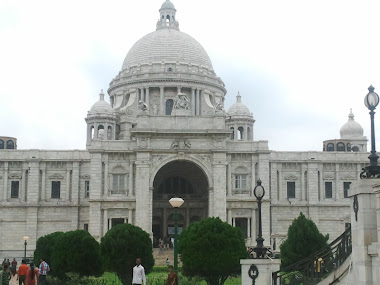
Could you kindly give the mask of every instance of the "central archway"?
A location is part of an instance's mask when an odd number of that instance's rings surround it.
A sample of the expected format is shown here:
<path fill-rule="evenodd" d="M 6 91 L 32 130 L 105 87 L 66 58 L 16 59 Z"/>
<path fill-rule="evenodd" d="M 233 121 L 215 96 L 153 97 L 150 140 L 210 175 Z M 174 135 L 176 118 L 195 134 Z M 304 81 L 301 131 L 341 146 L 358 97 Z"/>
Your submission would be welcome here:
<path fill-rule="evenodd" d="M 187 228 L 190 224 L 208 216 L 209 182 L 203 170 L 196 164 L 190 161 L 182 160 L 175 160 L 164 165 L 156 174 L 153 183 L 153 210 L 152 221 L 153 243 L 157 247 L 159 238 L 168 239 L 174 236 L 174 223 L 173 216 L 174 210 L 169 203 L 169 199 L 173 197 L 180 197 L 184 199 L 185 203 L 178 209 L 179 217 L 178 225 L 179 232 L 183 229 Z"/>

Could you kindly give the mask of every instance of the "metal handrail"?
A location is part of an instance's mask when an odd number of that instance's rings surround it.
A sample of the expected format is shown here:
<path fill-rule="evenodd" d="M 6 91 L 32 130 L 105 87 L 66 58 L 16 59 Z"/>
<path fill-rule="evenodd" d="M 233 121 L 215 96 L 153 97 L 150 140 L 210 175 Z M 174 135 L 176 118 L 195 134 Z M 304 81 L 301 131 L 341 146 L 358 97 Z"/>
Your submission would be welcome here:
<path fill-rule="evenodd" d="M 352 251 L 351 226 L 349 225 L 345 231 L 337 238 L 327 246 L 304 259 L 273 273 L 272 274 L 273 285 L 279 285 L 304 284 L 302 285 L 316 284 L 328 276 L 330 273 L 343 264 Z"/>

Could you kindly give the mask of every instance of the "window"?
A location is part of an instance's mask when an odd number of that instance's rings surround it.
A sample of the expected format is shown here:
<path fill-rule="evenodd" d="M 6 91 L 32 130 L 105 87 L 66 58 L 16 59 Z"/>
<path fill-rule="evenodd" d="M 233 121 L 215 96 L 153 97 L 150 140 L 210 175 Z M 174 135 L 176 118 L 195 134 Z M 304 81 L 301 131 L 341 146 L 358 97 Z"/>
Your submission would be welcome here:
<path fill-rule="evenodd" d="M 353 152 L 358 152 L 359 150 L 360 149 L 356 146 L 352 147 L 352 149 Z"/>
<path fill-rule="evenodd" d="M 167 115 L 171 115 L 173 107 L 174 102 L 173 101 L 172 99 L 168 99 L 166 102 L 166 108 L 165 112 L 166 110 L 165 114 Z"/>
<path fill-rule="evenodd" d="M 61 182 L 59 181 L 52 181 L 51 196 L 52 199 L 59 199 L 60 197 L 60 190 Z"/>
<path fill-rule="evenodd" d="M 84 231 L 87 231 L 88 233 L 88 224 L 84 224 Z"/>
<path fill-rule="evenodd" d="M 87 180 L 85 182 L 85 196 L 87 199 L 90 195 L 89 196 L 90 192 L 90 182 L 91 181 Z"/>
<path fill-rule="evenodd" d="M 296 198 L 295 191 L 295 182 L 287 182 L 287 197 L 288 199 L 292 198 Z"/>
<path fill-rule="evenodd" d="M 124 218 L 112 218 L 111 221 L 111 227 L 113 227 L 120 224 L 124 224 Z"/>
<path fill-rule="evenodd" d="M 343 151 L 344 152 L 345 151 L 345 147 L 344 143 L 340 142 L 337 144 L 337 151 Z"/>
<path fill-rule="evenodd" d="M 14 149 L 14 142 L 12 140 L 8 140 L 7 143 L 7 149 Z"/>
<path fill-rule="evenodd" d="M 124 179 L 125 175 L 123 174 L 113 174 L 113 185 L 112 190 L 114 190 L 119 191 L 124 190 Z"/>
<path fill-rule="evenodd" d="M 344 198 L 348 198 L 349 191 L 351 183 L 352 182 L 345 182 L 343 183 L 344 193 Z"/>
<path fill-rule="evenodd" d="M 238 134 L 238 140 L 243 140 L 244 134 L 244 128 L 242 127 L 238 127 L 238 131 L 237 136 Z"/>
<path fill-rule="evenodd" d="M 244 238 L 248 238 L 248 219 L 246 218 L 235 218 L 235 227 L 236 227 L 240 228 Z"/>
<path fill-rule="evenodd" d="M 332 182 L 325 182 L 325 198 L 332 198 Z"/>
<path fill-rule="evenodd" d="M 19 198 L 19 181 L 11 181 L 11 198 Z"/>
<path fill-rule="evenodd" d="M 0 149 L 4 149 L 4 141 L 0 139 Z"/>
<path fill-rule="evenodd" d="M 328 143 L 327 146 L 327 151 L 334 151 L 334 144 L 332 143 Z"/>
<path fill-rule="evenodd" d="M 247 175 L 238 174 L 240 175 L 235 175 L 235 189 L 246 189 L 247 187 Z"/>

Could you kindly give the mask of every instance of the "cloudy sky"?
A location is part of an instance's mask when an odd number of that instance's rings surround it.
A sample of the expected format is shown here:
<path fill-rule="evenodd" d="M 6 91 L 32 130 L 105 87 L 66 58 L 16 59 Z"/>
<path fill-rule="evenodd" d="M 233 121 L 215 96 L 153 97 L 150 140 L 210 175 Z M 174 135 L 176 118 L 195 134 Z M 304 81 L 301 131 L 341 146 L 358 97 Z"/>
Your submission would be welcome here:
<path fill-rule="evenodd" d="M 370 84 L 380 89 L 380 1 L 320 0 L 270 0 L 266 1 L 250 0 L 173 0 L 181 30 L 197 39 L 208 52 L 216 72 L 223 80 L 227 87 L 226 109 L 234 103 L 236 94 L 239 90 L 243 100 L 255 117 L 255 140 L 268 140 L 272 150 L 322 150 L 322 140 L 339 138 L 339 130 L 348 119 L 349 109 L 353 108 L 355 120 L 363 126 L 365 134 L 370 137 L 368 111 L 362 102 Z M 119 71 L 125 56 L 134 43 L 143 36 L 155 29 L 159 9 L 164 0 L 60 1 L 24 1 L 2 0 L 0 4 L 0 135 L 17 137 L 19 149 L 85 149 L 86 129 L 84 118 L 93 103 L 97 101 L 100 89 L 107 90 L 109 83 Z M 377 132 L 380 139 L 380 122 L 377 117 Z"/>

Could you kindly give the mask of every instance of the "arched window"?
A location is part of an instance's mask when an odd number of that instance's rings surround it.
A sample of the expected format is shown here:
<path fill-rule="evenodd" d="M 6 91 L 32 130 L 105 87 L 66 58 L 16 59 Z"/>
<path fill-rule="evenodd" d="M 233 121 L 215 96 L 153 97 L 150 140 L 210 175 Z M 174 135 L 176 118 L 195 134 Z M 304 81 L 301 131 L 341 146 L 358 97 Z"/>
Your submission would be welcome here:
<path fill-rule="evenodd" d="M 168 99 L 166 102 L 166 115 L 171 115 L 173 107 L 173 101 L 172 99 Z"/>
<path fill-rule="evenodd" d="M 7 143 L 7 149 L 14 149 L 14 142 L 12 140 L 8 140 Z"/>
<path fill-rule="evenodd" d="M 99 125 L 98 128 L 98 139 L 104 139 L 104 127 L 103 125 Z"/>
<path fill-rule="evenodd" d="M 0 139 L 0 149 L 4 149 L 4 141 Z"/>
<path fill-rule="evenodd" d="M 358 152 L 359 150 L 360 149 L 356 146 L 352 147 L 352 149 L 353 152 Z"/>
<path fill-rule="evenodd" d="M 180 195 L 179 191 L 180 192 L 184 194 L 194 194 L 194 190 L 192 184 L 184 178 L 183 177 L 173 176 L 175 177 L 170 177 L 161 183 L 158 189 L 158 194 L 175 194 Z"/>
<path fill-rule="evenodd" d="M 107 138 L 108 140 L 112 140 L 112 127 L 110 126 L 108 126 L 107 133 Z"/>
<path fill-rule="evenodd" d="M 332 143 L 328 143 L 327 146 L 327 151 L 334 151 L 334 144 Z"/>
<path fill-rule="evenodd" d="M 238 140 L 243 140 L 244 132 L 244 128 L 242 127 L 238 127 Z"/>
<path fill-rule="evenodd" d="M 347 151 L 350 152 L 351 152 L 351 144 L 349 143 L 347 143 Z"/>
<path fill-rule="evenodd" d="M 232 140 L 234 140 L 234 127 L 231 127 L 230 130 L 232 130 L 231 139 Z"/>
<path fill-rule="evenodd" d="M 345 151 L 345 147 L 344 143 L 340 142 L 337 144 L 337 151 L 341 151 L 344 152 Z"/>
<path fill-rule="evenodd" d="M 90 131 L 91 140 L 92 139 L 94 139 L 95 132 L 94 131 L 94 126 L 91 126 Z"/>

